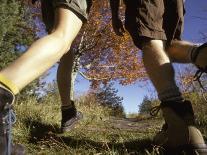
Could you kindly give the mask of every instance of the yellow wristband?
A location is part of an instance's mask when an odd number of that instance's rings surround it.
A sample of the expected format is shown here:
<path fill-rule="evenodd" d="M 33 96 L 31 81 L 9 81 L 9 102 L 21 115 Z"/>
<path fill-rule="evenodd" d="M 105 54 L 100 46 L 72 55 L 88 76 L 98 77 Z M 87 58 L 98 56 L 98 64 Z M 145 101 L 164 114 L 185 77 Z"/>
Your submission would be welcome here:
<path fill-rule="evenodd" d="M 1 83 L 7 87 L 9 89 L 16 95 L 18 92 L 19 94 L 19 90 L 17 86 L 10 80 L 5 77 L 6 76 L 0 75 L 0 83 Z"/>

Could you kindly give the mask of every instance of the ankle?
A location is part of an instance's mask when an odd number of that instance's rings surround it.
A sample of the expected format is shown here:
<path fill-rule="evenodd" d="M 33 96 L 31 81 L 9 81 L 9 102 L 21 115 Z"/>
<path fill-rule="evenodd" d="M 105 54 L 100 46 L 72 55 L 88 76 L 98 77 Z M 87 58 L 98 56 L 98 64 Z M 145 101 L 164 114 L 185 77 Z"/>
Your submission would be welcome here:
<path fill-rule="evenodd" d="M 193 63 L 197 66 L 201 68 L 206 68 L 207 64 L 206 62 L 207 56 L 207 43 L 204 43 L 204 44 L 200 46 L 196 46 L 196 44 L 191 50 L 190 55 L 192 63 Z"/>
<path fill-rule="evenodd" d="M 66 104 L 62 104 L 61 107 L 62 110 L 67 110 L 68 109 L 75 108 L 74 100 L 73 102 L 72 100 Z"/>
<path fill-rule="evenodd" d="M 182 94 L 181 93 L 178 87 L 175 85 L 176 86 L 172 86 L 167 88 L 161 92 L 158 93 L 158 96 L 161 102 L 168 102 L 172 101 L 172 102 L 174 101 L 178 102 L 183 100 Z"/>

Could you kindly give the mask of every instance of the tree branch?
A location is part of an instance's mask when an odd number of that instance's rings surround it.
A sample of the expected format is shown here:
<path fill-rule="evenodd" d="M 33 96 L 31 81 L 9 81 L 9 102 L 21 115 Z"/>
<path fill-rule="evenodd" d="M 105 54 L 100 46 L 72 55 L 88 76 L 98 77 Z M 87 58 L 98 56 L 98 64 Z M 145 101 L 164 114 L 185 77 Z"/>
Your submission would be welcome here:
<path fill-rule="evenodd" d="M 93 78 L 86 76 L 83 72 L 79 71 L 80 75 L 84 78 L 88 80 L 93 80 L 98 81 L 110 79 L 108 77 L 102 78 Z"/>

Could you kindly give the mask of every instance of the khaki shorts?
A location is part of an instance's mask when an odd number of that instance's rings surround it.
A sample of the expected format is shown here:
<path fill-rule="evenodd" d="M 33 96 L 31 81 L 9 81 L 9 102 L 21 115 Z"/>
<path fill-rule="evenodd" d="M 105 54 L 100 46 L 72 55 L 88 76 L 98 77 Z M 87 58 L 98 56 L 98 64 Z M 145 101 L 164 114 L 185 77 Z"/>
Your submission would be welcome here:
<path fill-rule="evenodd" d="M 160 40 L 164 40 L 168 42 L 169 43 L 173 40 L 175 39 L 180 40 L 183 29 L 184 13 L 184 4 L 183 0 L 125 0 L 126 7 L 125 18 L 126 18 L 125 22 L 125 26 L 128 31 L 130 34 L 136 46 L 141 49 L 144 43 L 147 40 L 155 39 Z"/>
<path fill-rule="evenodd" d="M 72 11 L 75 14 L 84 22 L 86 22 L 88 18 L 88 14 L 91 6 L 92 4 L 92 0 L 41 0 L 43 22 L 45 23 L 47 31 L 49 32 L 52 30 L 54 23 L 54 12 L 55 8 L 59 7 L 63 7 L 68 9 Z"/>

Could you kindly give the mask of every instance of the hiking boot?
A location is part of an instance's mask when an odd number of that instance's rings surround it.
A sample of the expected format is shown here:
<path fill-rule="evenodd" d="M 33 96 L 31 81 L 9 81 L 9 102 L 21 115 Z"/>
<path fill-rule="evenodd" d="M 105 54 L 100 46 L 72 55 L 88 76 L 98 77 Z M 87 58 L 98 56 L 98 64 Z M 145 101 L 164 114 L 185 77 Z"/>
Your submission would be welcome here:
<path fill-rule="evenodd" d="M 12 126 L 15 122 L 16 121 L 16 117 L 14 112 L 12 109 L 12 105 L 15 99 L 15 98 L 12 92 L 9 90 L 3 87 L 0 87 L 0 155 L 9 155 L 13 154 L 14 155 L 23 155 L 25 154 L 25 150 L 23 146 L 19 144 L 16 144 L 16 145 L 12 143 Z"/>
<path fill-rule="evenodd" d="M 202 88 L 204 89 L 201 83 L 200 79 L 203 73 L 207 73 L 207 62 L 205 60 L 207 58 L 206 53 L 202 53 L 205 52 L 207 52 L 207 43 L 206 43 L 202 44 L 203 45 L 197 47 L 197 49 L 192 52 L 191 53 L 191 59 L 192 61 L 198 69 L 194 77 L 196 82 L 197 81 L 198 81 L 201 87 Z M 197 60 L 199 56 L 199 54 L 204 60 L 204 61 L 200 61 L 200 62 Z M 206 51 L 203 50 L 206 48 Z M 200 55 L 201 53 L 203 55 Z"/>
<path fill-rule="evenodd" d="M 195 120 L 193 111 L 191 103 L 189 101 L 185 101 L 175 102 L 170 101 L 168 102 L 162 102 L 160 106 L 161 109 L 166 123 L 163 127 L 163 129 L 156 135 L 154 139 L 154 143 L 158 145 L 163 146 L 168 153 L 166 154 L 180 154 L 183 152 L 187 153 L 185 154 L 196 155 L 207 155 L 207 146 L 200 131 L 195 127 Z"/>
<path fill-rule="evenodd" d="M 61 110 L 62 114 L 61 127 L 61 131 L 64 132 L 70 131 L 70 130 L 74 128 L 75 125 L 81 118 L 82 120 L 83 116 L 81 112 L 77 111 L 77 110 L 75 106 L 73 101 L 71 101 L 72 106 L 68 108 L 62 108 Z"/>

